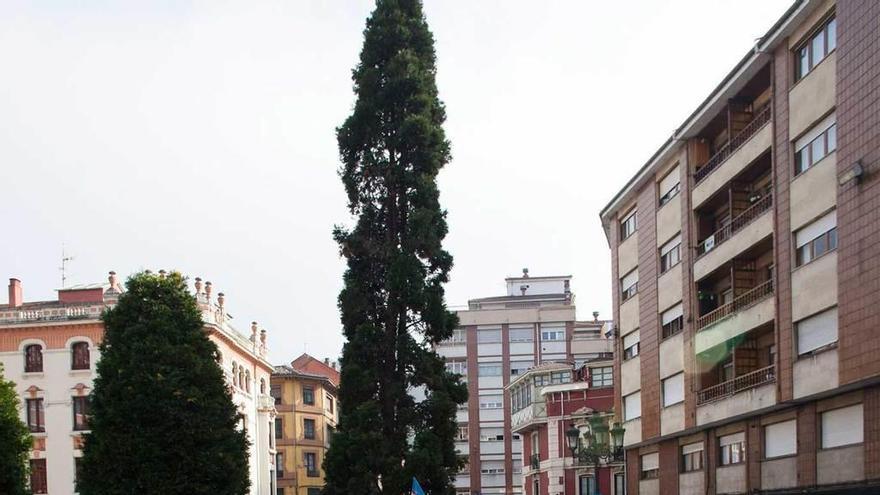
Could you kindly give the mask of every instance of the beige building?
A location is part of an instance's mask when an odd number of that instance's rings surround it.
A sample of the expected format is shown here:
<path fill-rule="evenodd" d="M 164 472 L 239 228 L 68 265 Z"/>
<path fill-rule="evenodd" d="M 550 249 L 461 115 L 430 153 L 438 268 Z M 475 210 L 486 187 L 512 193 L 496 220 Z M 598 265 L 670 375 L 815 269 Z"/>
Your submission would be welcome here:
<path fill-rule="evenodd" d="M 813 493 L 880 490 L 880 436 L 876 435 L 880 417 L 880 283 L 880 191 L 877 174 L 880 127 L 876 101 L 880 83 L 878 47 L 880 2 L 799 0 L 791 7 L 600 213 L 611 249 L 614 295 L 616 411 L 624 422 L 628 494 L 781 493 L 806 489 Z"/>

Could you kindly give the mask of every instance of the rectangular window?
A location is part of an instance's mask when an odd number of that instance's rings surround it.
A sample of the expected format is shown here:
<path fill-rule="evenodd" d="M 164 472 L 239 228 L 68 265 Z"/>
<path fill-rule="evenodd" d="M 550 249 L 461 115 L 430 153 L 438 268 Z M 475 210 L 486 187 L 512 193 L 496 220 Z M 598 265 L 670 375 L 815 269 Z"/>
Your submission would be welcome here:
<path fill-rule="evenodd" d="M 480 429 L 480 441 L 504 441 L 504 429 L 502 428 L 485 427 Z"/>
<path fill-rule="evenodd" d="M 310 386 L 304 386 L 302 392 L 303 399 L 303 403 L 307 405 L 315 405 L 314 388 Z"/>
<path fill-rule="evenodd" d="M 655 479 L 659 477 L 659 453 L 655 453 L 645 454 L 640 457 L 640 466 L 641 464 L 640 476 L 640 480 Z"/>
<path fill-rule="evenodd" d="M 467 375 L 467 362 L 464 360 L 450 360 L 445 363 L 447 371 L 465 376 Z"/>
<path fill-rule="evenodd" d="M 816 164 L 829 154 L 835 151 L 837 142 L 836 129 L 836 114 L 831 114 L 814 126 L 800 138 L 796 140 L 794 144 L 795 156 L 795 175 L 802 173 Z"/>
<path fill-rule="evenodd" d="M 31 373 L 36 372 L 43 372 L 43 365 L 42 346 L 38 344 L 32 344 L 25 347 L 25 372 Z"/>
<path fill-rule="evenodd" d="M 455 440 L 458 441 L 467 441 L 469 438 L 469 428 L 466 422 L 462 424 L 459 424 Z"/>
<path fill-rule="evenodd" d="M 77 342 L 72 345 L 72 355 L 71 370 L 90 370 L 90 357 L 89 346 L 87 342 Z"/>
<path fill-rule="evenodd" d="M 745 461 L 745 437 L 743 431 L 735 434 L 724 436 L 719 438 L 719 454 L 720 466 L 737 464 Z"/>
<path fill-rule="evenodd" d="M 489 460 L 485 460 L 481 462 L 481 474 L 487 475 L 500 474 L 505 474 L 504 461 Z"/>
<path fill-rule="evenodd" d="M 270 385 L 270 394 L 274 399 L 275 406 L 282 403 L 282 391 L 280 385 Z"/>
<path fill-rule="evenodd" d="M 479 395 L 479 401 L 480 409 L 502 409 L 503 405 L 503 399 L 501 395 Z"/>
<path fill-rule="evenodd" d="M 621 296 L 621 302 L 625 301 L 634 296 L 638 290 L 638 270 L 634 269 L 626 275 L 620 280 Z"/>
<path fill-rule="evenodd" d="M 595 495 L 595 487 L 592 476 L 585 476 L 583 475 L 579 477 L 579 486 L 578 495 Z"/>
<path fill-rule="evenodd" d="M 590 378 L 592 387 L 604 387 L 613 385 L 613 367 L 602 367 L 590 368 Z"/>
<path fill-rule="evenodd" d="M 627 360 L 639 355 L 639 349 L 640 335 L 639 330 L 636 330 L 628 334 L 623 337 L 624 360 Z"/>
<path fill-rule="evenodd" d="M 88 396 L 79 396 L 77 397 L 72 397 L 73 415 L 73 430 L 76 431 L 89 430 L 90 401 Z"/>
<path fill-rule="evenodd" d="M 683 309 L 682 302 L 661 313 L 662 334 L 662 338 L 667 338 L 679 333 L 683 328 Z"/>
<path fill-rule="evenodd" d="M 483 363 L 478 365 L 478 376 L 483 377 L 493 377 L 502 375 L 502 363 Z"/>
<path fill-rule="evenodd" d="M 535 365 L 533 361 L 512 361 L 510 367 L 510 372 L 512 376 L 517 376 L 526 372 L 527 370 Z"/>
<path fill-rule="evenodd" d="M 46 459 L 30 459 L 30 486 L 32 494 L 48 494 L 47 481 L 47 476 Z"/>
<path fill-rule="evenodd" d="M 796 79 L 798 80 L 804 77 L 820 62 L 832 51 L 836 48 L 836 19 L 832 17 L 796 50 L 797 56 Z"/>
<path fill-rule="evenodd" d="M 305 439 L 313 440 L 316 438 L 315 429 L 315 419 L 303 419 L 303 435 Z"/>
<path fill-rule="evenodd" d="M 637 219 L 636 210 L 634 209 L 629 213 L 628 213 L 620 223 L 620 240 L 622 241 L 628 238 L 636 231 L 637 227 Z"/>
<path fill-rule="evenodd" d="M 810 354 L 827 348 L 837 343 L 838 337 L 838 309 L 835 307 L 830 309 L 796 322 L 797 348 L 798 355 Z"/>
<path fill-rule="evenodd" d="M 530 326 L 528 327 L 517 327 L 519 328 L 511 327 L 509 330 L 509 342 L 513 343 L 518 342 L 534 342 L 534 329 Z"/>
<path fill-rule="evenodd" d="M 334 414 L 335 404 L 334 398 L 330 395 L 326 395 L 325 397 L 325 401 L 327 405 L 327 410 L 328 410 L 330 414 Z"/>
<path fill-rule="evenodd" d="M 36 399 L 26 399 L 27 417 L 27 421 L 29 430 L 34 433 L 41 432 L 45 432 L 45 417 L 43 400 L 41 397 Z"/>
<path fill-rule="evenodd" d="M 701 442 L 681 446 L 681 472 L 687 472 L 698 471 L 703 468 L 703 444 Z"/>
<path fill-rule="evenodd" d="M 276 478 L 284 478 L 284 456 L 282 452 L 278 452 L 275 457 L 276 467 Z"/>
<path fill-rule="evenodd" d="M 664 273 L 679 263 L 681 259 L 680 251 L 681 245 L 681 234 L 679 234 L 663 245 L 660 249 L 660 267 L 661 273 Z"/>
<path fill-rule="evenodd" d="M 565 372 L 552 372 L 550 375 L 550 384 L 556 384 L 569 383 L 571 380 L 571 373 L 567 371 Z"/>
<path fill-rule="evenodd" d="M 837 248 L 838 242 L 836 224 L 836 210 L 833 210 L 804 227 L 798 230 L 795 235 L 797 266 L 801 266 L 826 253 Z"/>
<path fill-rule="evenodd" d="M 279 439 L 283 438 L 283 421 L 282 417 L 276 417 L 274 421 L 274 435 L 275 439 Z"/>
<path fill-rule="evenodd" d="M 318 477 L 319 475 L 317 461 L 317 454 L 313 452 L 305 452 L 304 455 L 304 463 L 306 468 L 307 476 L 310 477 Z"/>
<path fill-rule="evenodd" d="M 74 480 L 75 484 L 79 482 L 82 478 L 82 457 L 74 457 Z"/>
<path fill-rule="evenodd" d="M 445 343 L 450 344 L 462 344 L 466 343 L 466 329 L 454 329 L 451 336 Z"/>
<path fill-rule="evenodd" d="M 683 380 L 684 376 L 683 372 L 662 380 L 663 407 L 667 407 L 684 401 L 684 384 Z"/>
<path fill-rule="evenodd" d="M 764 457 L 767 459 L 797 454 L 797 448 L 796 419 L 772 424 L 764 426 Z"/>
<path fill-rule="evenodd" d="M 477 337 L 478 343 L 501 343 L 501 329 L 477 329 Z"/>
<path fill-rule="evenodd" d="M 541 335 L 541 341 L 565 341 L 565 330 L 542 330 Z"/>
<path fill-rule="evenodd" d="M 667 203 L 679 193 L 680 187 L 680 174 L 679 167 L 677 164 L 659 183 L 659 205 L 662 206 Z"/>
<path fill-rule="evenodd" d="M 849 445 L 859 444 L 863 442 L 864 424 L 863 407 L 861 403 L 856 405 L 832 410 L 821 413 L 821 448 L 826 449 Z"/>
<path fill-rule="evenodd" d="M 638 391 L 623 397 L 624 419 L 625 421 L 640 418 L 641 414 L 641 404 L 640 391 Z"/>

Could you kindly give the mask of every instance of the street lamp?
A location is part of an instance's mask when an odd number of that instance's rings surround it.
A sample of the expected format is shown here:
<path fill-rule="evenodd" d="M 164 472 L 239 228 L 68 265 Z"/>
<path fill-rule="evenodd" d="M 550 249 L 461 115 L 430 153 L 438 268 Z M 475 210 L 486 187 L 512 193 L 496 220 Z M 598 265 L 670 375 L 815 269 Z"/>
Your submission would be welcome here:
<path fill-rule="evenodd" d="M 572 453 L 573 457 L 578 464 L 592 464 L 594 469 L 594 495 L 601 495 L 599 488 L 599 468 L 601 461 L 606 463 L 612 460 L 621 460 L 624 429 L 619 423 L 614 423 L 614 427 L 609 430 L 606 420 L 597 414 L 589 419 L 586 432 L 583 433 L 583 442 L 581 438 L 581 429 L 572 423 L 565 433 L 568 446 Z"/>

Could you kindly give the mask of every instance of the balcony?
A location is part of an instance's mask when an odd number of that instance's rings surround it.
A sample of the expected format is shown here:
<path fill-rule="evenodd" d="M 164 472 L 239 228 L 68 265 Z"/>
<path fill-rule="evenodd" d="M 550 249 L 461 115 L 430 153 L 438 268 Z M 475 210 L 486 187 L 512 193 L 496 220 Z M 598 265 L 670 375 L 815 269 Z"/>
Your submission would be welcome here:
<path fill-rule="evenodd" d="M 75 320 L 86 319 L 100 319 L 102 312 L 107 306 L 103 304 L 90 304 L 69 305 L 29 310 L 14 309 L 14 310 L 0 312 L 0 324 L 24 324 L 37 322 Z"/>
<path fill-rule="evenodd" d="M 774 281 L 771 279 L 763 283 L 746 292 L 729 303 L 723 305 L 697 319 L 697 332 L 753 305 L 774 293 Z"/>
<path fill-rule="evenodd" d="M 767 103 L 762 108 L 755 112 L 754 117 L 743 129 L 717 151 L 702 167 L 698 168 L 694 174 L 695 186 L 699 184 L 722 164 L 745 144 L 767 124 L 771 118 L 771 104 Z"/>
<path fill-rule="evenodd" d="M 734 218 L 727 224 L 708 236 L 703 241 L 699 243 L 696 249 L 697 260 L 716 247 L 720 245 L 732 237 L 737 233 L 750 224 L 764 213 L 771 209 L 773 202 L 773 197 L 769 190 L 759 193 L 762 197 L 754 202 L 751 206 Z"/>
<path fill-rule="evenodd" d="M 740 392 L 760 386 L 775 381 L 775 365 L 771 365 L 766 367 L 740 376 L 722 383 L 704 389 L 697 392 L 697 405 L 701 405 L 720 400 Z"/>

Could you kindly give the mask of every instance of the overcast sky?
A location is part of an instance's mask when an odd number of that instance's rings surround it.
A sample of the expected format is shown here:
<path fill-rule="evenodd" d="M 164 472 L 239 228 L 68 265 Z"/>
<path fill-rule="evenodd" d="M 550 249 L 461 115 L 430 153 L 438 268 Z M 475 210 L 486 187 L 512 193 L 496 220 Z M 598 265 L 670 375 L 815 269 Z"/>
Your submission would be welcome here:
<path fill-rule="evenodd" d="M 110 269 L 125 275 L 141 269 L 173 269 L 214 282 L 243 332 L 254 319 L 268 329 L 272 360 L 287 363 L 305 350 L 318 357 L 337 357 L 342 341 L 336 303 L 343 266 L 330 232 L 334 223 L 350 223 L 340 180 L 334 131 L 353 107 L 350 74 L 360 52 L 364 22 L 373 5 L 369 0 L 207 1 L 4 1 L 0 2 L 0 198 L 4 216 L 0 238 L 0 277 L 22 278 L 26 300 L 51 299 L 59 286 L 62 243 L 75 259 L 68 265 L 69 284 L 104 281 Z M 611 317 L 610 255 L 597 213 L 785 10 L 791 0 L 537 1 L 425 0 L 428 21 L 436 39 L 439 91 L 448 109 L 447 134 L 452 143 L 453 160 L 440 176 L 441 200 L 449 212 L 450 233 L 445 244 L 456 259 L 446 297 L 451 306 L 464 305 L 469 298 L 503 294 L 503 279 L 529 267 L 532 274 L 572 274 L 579 318 L 589 318 L 592 310 Z"/>

